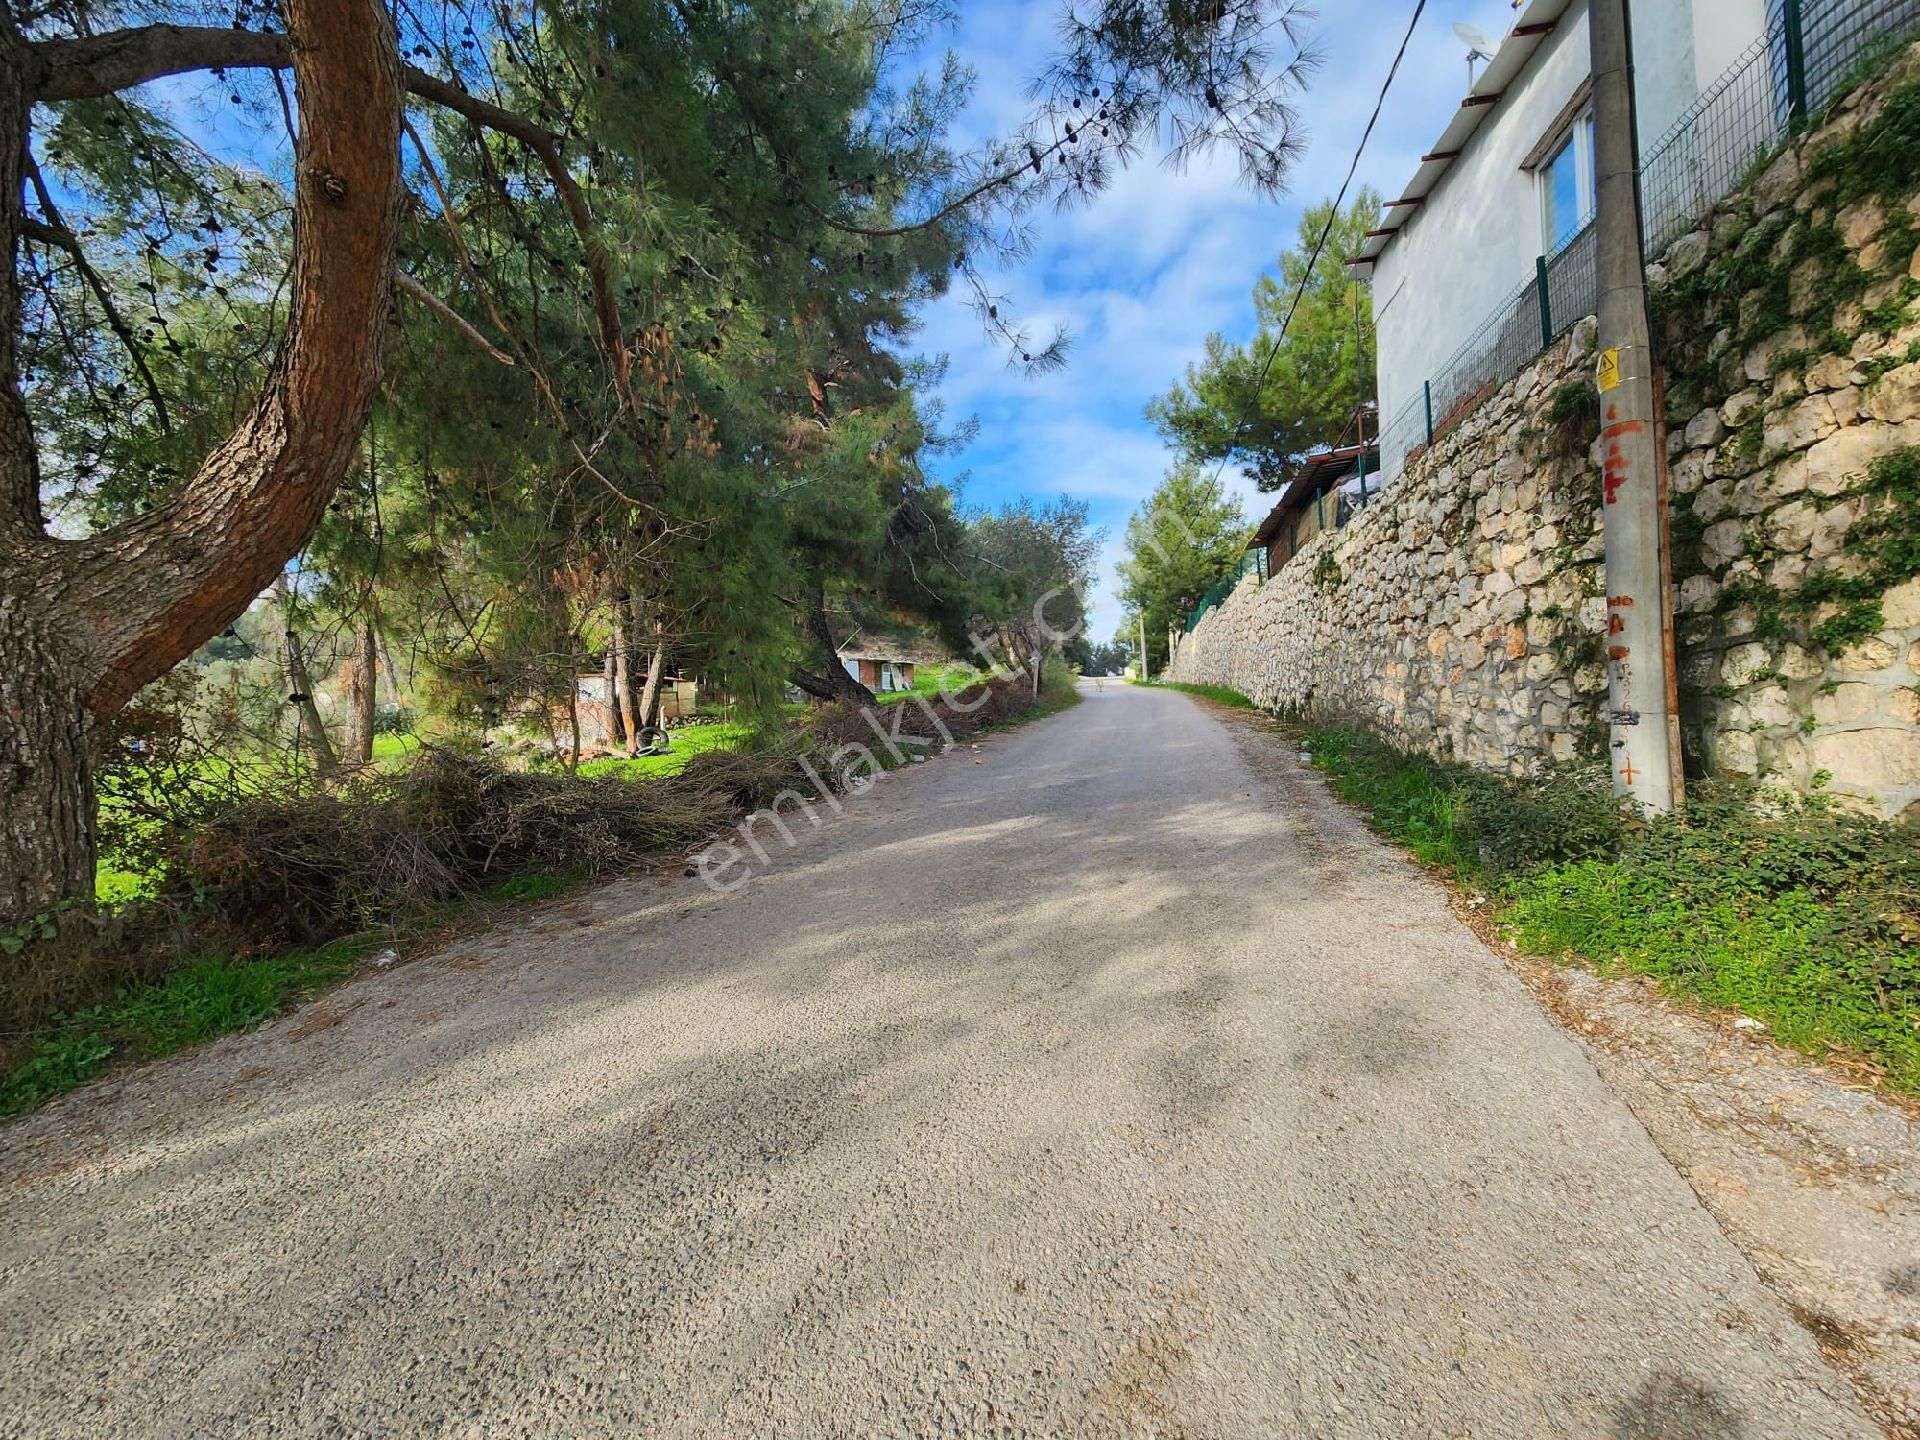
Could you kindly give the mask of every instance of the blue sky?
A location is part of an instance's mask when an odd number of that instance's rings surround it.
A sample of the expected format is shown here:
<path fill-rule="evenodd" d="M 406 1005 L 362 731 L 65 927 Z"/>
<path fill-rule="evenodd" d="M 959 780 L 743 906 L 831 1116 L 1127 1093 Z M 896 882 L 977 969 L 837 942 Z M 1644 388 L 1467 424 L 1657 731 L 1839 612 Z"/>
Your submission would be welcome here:
<path fill-rule="evenodd" d="M 1301 209 L 1336 192 L 1412 8 L 1412 0 L 1324 0 L 1308 27 L 1323 62 L 1300 101 L 1309 145 L 1284 199 L 1259 199 L 1238 184 L 1232 158 L 1222 153 L 1177 172 L 1146 154 L 1092 205 L 1072 213 L 1036 216 L 1034 251 L 992 284 L 1036 337 L 1062 325 L 1074 339 L 1066 369 L 1034 380 L 1008 369 L 958 292 L 928 307 L 915 350 L 949 356 L 950 372 L 937 393 L 952 417 L 979 416 L 980 436 L 964 453 L 939 458 L 935 471 L 950 480 L 964 473 L 967 502 L 987 506 L 1024 494 L 1044 499 L 1063 492 L 1088 501 L 1109 534 L 1095 598 L 1092 638 L 1110 639 L 1119 619 L 1112 572 L 1126 518 L 1158 483 L 1171 460 L 1142 410 L 1199 356 L 1211 331 L 1242 341 L 1253 333 L 1252 287 L 1294 237 Z M 1466 86 L 1465 49 L 1450 29 L 1465 20 L 1498 37 L 1512 21 L 1508 0 L 1456 0 L 1427 8 L 1355 180 L 1392 195 L 1444 127 Z M 961 0 L 962 20 L 946 43 L 980 75 L 965 127 L 971 133 L 1005 130 L 1025 112 L 1025 85 L 1049 53 L 1058 6 L 1053 0 Z M 1230 472 L 1251 518 L 1272 502 Z"/>

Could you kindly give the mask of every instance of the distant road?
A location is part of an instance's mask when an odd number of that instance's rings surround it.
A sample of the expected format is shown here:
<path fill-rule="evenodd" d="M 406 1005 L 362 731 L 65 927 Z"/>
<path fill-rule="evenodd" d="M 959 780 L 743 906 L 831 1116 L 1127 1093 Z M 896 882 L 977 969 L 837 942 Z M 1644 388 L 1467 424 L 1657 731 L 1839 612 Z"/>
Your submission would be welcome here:
<path fill-rule="evenodd" d="M 280 1024 L 75 1096 L 0 1136 L 0 1434 L 23 1436 L 687 1436 L 1630 1437 L 1634 1440 L 1869 1440 L 1880 1433 L 1585 1058 L 1415 869 L 1376 843 L 1263 736 L 1241 738 L 1186 696 L 1110 683 L 1074 710 L 902 773 L 859 798 L 729 896 L 680 877 L 616 883 L 389 974 L 362 978 Z"/>

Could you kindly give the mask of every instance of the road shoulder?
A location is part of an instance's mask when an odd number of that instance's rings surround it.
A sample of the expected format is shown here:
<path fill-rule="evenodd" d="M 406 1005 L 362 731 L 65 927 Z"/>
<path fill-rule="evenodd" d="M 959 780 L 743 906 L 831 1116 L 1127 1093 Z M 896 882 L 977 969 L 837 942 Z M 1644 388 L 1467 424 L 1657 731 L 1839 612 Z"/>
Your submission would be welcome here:
<path fill-rule="evenodd" d="M 1506 943 L 1472 897 L 1436 877 L 1456 915 L 1522 980 L 1559 1027 L 1582 1045 L 1606 1086 L 1624 1102 L 1725 1233 L 1809 1332 L 1825 1358 L 1852 1383 L 1863 1404 L 1891 1437 L 1920 1437 L 1920 1117 L 1838 1063 L 1817 1061 L 1771 1043 L 1749 1023 L 1680 1003 L 1638 977 L 1607 977 L 1525 955 Z M 1420 867 L 1367 834 L 1360 814 L 1339 800 L 1262 716 L 1198 700 L 1228 728 L 1248 765 L 1283 803 L 1300 811 L 1321 834 L 1374 844 L 1411 869 Z"/>

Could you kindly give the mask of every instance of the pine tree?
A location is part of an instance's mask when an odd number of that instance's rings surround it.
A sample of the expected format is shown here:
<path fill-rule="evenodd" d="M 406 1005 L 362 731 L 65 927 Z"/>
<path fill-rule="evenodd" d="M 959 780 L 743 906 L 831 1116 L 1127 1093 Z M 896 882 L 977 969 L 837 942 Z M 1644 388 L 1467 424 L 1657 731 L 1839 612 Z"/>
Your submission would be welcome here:
<path fill-rule="evenodd" d="M 1147 413 L 1170 444 L 1197 462 L 1227 461 L 1248 468 L 1261 490 L 1277 490 L 1290 476 L 1291 467 L 1309 451 L 1353 436 L 1354 409 L 1375 399 L 1375 341 L 1365 283 L 1353 278 L 1346 264 L 1378 222 L 1380 196 L 1365 189 L 1335 221 L 1316 263 L 1308 262 L 1333 209 L 1330 201 L 1308 209 L 1301 218 L 1296 246 L 1280 256 L 1279 276 L 1262 276 L 1253 295 L 1258 324 L 1256 336 L 1246 345 L 1229 344 L 1218 332 L 1207 339 L 1205 360 L 1188 367 L 1186 379 L 1152 402 Z"/>
<path fill-rule="evenodd" d="M 1131 617 L 1144 616 L 1150 663 L 1156 673 L 1167 662 L 1166 641 L 1169 625 L 1183 624 L 1192 605 L 1242 557 L 1247 525 L 1238 499 L 1227 495 L 1219 479 L 1191 461 L 1178 463 L 1130 519 L 1124 536 L 1125 554 L 1119 564 L 1121 598 Z"/>

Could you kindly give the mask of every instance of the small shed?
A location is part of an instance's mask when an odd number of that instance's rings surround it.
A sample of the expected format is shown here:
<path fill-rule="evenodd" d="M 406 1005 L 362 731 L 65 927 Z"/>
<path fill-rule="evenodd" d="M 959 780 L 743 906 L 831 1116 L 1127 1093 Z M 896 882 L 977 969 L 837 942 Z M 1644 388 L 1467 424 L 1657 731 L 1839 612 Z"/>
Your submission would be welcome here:
<path fill-rule="evenodd" d="M 601 748 L 612 745 L 613 724 L 607 684 L 603 671 L 580 672 L 575 678 L 576 705 L 583 749 Z M 695 718 L 698 698 L 698 682 L 690 678 L 663 676 L 657 697 L 654 723 L 666 727 L 692 723 Z M 563 730 L 570 724 L 566 706 L 556 706 L 553 713 L 555 726 Z"/>
<path fill-rule="evenodd" d="M 1378 490 L 1378 445 L 1370 441 L 1366 446 L 1354 445 L 1332 448 L 1307 456 L 1247 545 L 1247 549 L 1265 552 L 1267 575 L 1275 574 L 1319 532 L 1341 526 L 1368 499 L 1368 487 Z"/>
<path fill-rule="evenodd" d="M 913 687 L 917 661 L 899 652 L 879 650 L 856 650 L 843 648 L 838 654 L 849 675 L 875 693 L 909 690 Z"/>

